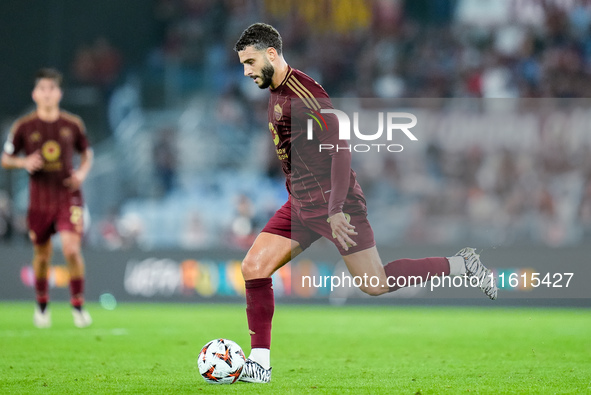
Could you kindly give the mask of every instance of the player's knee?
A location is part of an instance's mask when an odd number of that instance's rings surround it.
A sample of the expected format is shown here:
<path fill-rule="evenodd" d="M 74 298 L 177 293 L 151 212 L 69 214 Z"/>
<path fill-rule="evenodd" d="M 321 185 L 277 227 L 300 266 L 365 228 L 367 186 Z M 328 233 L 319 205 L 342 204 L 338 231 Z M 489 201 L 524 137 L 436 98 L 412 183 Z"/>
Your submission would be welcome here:
<path fill-rule="evenodd" d="M 244 279 L 249 280 L 249 279 L 264 278 L 268 277 L 273 273 L 268 273 L 268 271 L 264 265 L 257 259 L 246 256 L 242 262 L 241 267 L 242 272 Z"/>
<path fill-rule="evenodd" d="M 39 253 L 41 254 L 37 254 L 35 258 L 37 265 L 41 266 L 42 267 L 47 267 L 49 266 L 51 257 L 50 254 L 44 253 Z"/>
<path fill-rule="evenodd" d="M 79 256 L 80 256 L 81 252 L 80 248 L 77 246 L 63 246 L 63 251 L 64 258 L 68 261 L 76 260 Z"/>
<path fill-rule="evenodd" d="M 34 258 L 35 260 L 38 265 L 48 266 L 50 262 L 51 258 L 51 251 L 47 249 L 38 249 L 35 251 Z"/>

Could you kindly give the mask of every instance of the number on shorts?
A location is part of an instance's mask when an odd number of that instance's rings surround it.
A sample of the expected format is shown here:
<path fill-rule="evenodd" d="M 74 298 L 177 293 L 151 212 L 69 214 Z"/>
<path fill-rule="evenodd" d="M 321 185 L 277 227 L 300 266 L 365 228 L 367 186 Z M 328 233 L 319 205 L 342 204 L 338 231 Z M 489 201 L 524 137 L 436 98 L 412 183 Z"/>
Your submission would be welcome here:
<path fill-rule="evenodd" d="M 77 206 L 71 206 L 70 209 L 70 214 L 71 212 L 70 219 L 71 223 L 75 225 L 80 226 L 82 222 L 83 214 L 82 208 Z"/>

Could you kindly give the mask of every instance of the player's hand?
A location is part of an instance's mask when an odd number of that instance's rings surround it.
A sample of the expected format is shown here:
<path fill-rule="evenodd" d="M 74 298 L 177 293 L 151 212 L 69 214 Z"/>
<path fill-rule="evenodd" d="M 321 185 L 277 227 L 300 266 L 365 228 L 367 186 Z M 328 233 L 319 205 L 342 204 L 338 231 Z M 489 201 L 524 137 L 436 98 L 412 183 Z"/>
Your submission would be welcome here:
<path fill-rule="evenodd" d="M 44 162 L 39 150 L 36 150 L 36 151 L 32 153 L 24 158 L 24 167 L 28 173 L 32 174 L 33 173 L 43 168 Z"/>
<path fill-rule="evenodd" d="M 83 179 L 81 175 L 77 172 L 73 172 L 70 177 L 66 178 L 63 182 L 63 183 L 66 187 L 72 191 L 78 190 L 81 186 L 83 182 Z"/>
<path fill-rule="evenodd" d="M 345 251 L 348 251 L 349 247 L 357 246 L 357 243 L 351 239 L 351 236 L 356 236 L 358 233 L 354 231 L 355 227 L 349 223 L 350 217 L 346 214 L 341 212 L 333 215 L 327 219 L 331 227 L 332 231 L 332 235 L 340 244 Z"/>

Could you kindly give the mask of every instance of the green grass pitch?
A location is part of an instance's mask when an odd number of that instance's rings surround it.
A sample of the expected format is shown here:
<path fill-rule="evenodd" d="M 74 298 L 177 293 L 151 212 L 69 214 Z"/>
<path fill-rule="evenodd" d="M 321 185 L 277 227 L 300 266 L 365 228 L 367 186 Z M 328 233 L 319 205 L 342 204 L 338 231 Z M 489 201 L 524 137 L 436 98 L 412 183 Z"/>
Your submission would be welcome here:
<path fill-rule="evenodd" d="M 244 305 L 200 304 L 123 304 L 110 312 L 95 304 L 88 304 L 95 323 L 89 329 L 74 328 L 68 305 L 64 303 L 52 303 L 53 328 L 37 329 L 32 326 L 33 303 L 0 303 L 0 394 L 71 394 L 131 393 L 144 394 L 254 393 L 417 394 L 591 393 L 591 313 L 586 309 L 463 308 L 441 307 L 342 307 L 278 305 L 275 314 L 272 353 L 273 376 L 270 384 L 262 385 L 241 383 L 219 386 L 206 384 L 197 372 L 196 357 L 201 347 L 212 338 L 225 337 L 236 341 L 249 351 Z"/>

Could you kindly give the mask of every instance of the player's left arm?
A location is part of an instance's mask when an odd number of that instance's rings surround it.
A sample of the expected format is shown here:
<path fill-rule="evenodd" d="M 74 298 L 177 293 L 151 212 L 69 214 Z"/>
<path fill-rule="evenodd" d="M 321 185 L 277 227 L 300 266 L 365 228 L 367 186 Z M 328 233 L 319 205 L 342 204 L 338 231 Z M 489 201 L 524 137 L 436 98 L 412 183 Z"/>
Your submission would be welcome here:
<path fill-rule="evenodd" d="M 64 185 L 73 191 L 78 190 L 86 179 L 93 163 L 93 152 L 87 139 L 85 126 L 82 120 L 78 118 L 77 122 L 78 126 L 74 143 L 74 147 L 80 154 L 80 164 L 78 168 L 74 170 L 70 176 L 64 180 Z"/>
<path fill-rule="evenodd" d="M 93 150 L 88 146 L 80 155 L 80 164 L 78 168 L 72 172 L 71 176 L 64 180 L 64 185 L 73 191 L 79 189 L 87 177 L 90 170 L 92 166 L 93 160 Z"/>
<path fill-rule="evenodd" d="M 356 235 L 355 226 L 349 223 L 343 211 L 343 207 L 350 187 L 351 171 L 351 162 L 352 158 L 350 150 L 342 149 L 342 147 L 348 145 L 347 141 L 340 141 L 338 135 L 339 126 L 336 116 L 332 114 L 325 114 L 324 117 L 327 125 L 327 129 L 325 133 L 318 133 L 317 136 L 322 144 L 327 144 L 333 147 L 328 151 L 331 158 L 331 192 L 329 200 L 328 209 L 329 222 L 332 230 L 333 236 L 347 252 L 349 247 L 358 245 L 351 237 Z M 333 108 L 329 98 L 319 99 L 322 108 Z M 341 147 L 339 150 L 334 147 Z"/>
<path fill-rule="evenodd" d="M 31 174 L 43 168 L 44 162 L 39 150 L 22 157 L 17 154 L 24 149 L 24 141 L 22 124 L 17 120 L 11 129 L 7 140 L 4 145 L 1 160 L 1 166 L 7 169 L 17 169 L 21 168 L 26 169 L 29 174 Z"/>
<path fill-rule="evenodd" d="M 346 252 L 350 246 L 358 245 L 351 237 L 356 235 L 355 226 L 349 223 L 343 211 L 343 206 L 349 189 L 351 165 L 351 153 L 347 150 L 340 150 L 331 155 L 332 160 L 331 165 L 331 194 L 329 200 L 329 216 L 328 221 L 330 224 L 333 236 L 341 245 Z"/>

